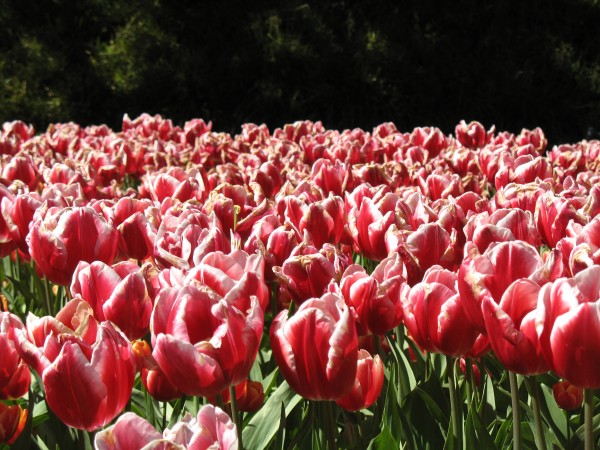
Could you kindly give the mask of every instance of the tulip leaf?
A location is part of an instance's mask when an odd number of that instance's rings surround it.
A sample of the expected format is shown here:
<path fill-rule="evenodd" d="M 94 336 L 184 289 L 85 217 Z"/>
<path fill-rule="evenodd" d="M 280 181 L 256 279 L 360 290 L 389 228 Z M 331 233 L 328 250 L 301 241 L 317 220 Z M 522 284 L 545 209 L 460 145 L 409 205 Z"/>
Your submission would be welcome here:
<path fill-rule="evenodd" d="M 552 431 L 552 436 L 561 446 L 566 447 L 567 442 L 566 437 L 566 432 L 568 424 L 563 410 L 557 405 L 552 392 L 552 388 L 542 383 L 540 387 L 543 394 L 543 401 L 540 401 L 540 409 L 542 414 L 545 418 Z"/>
<path fill-rule="evenodd" d="M 398 449 L 399 446 L 386 424 L 384 423 L 381 431 L 379 435 L 372 440 L 369 445 L 367 450 L 383 450 Z"/>
<path fill-rule="evenodd" d="M 266 448 L 277 432 L 279 428 L 279 421 L 273 419 L 273 417 L 280 417 L 281 405 L 285 405 L 285 413 L 286 418 L 302 399 L 302 397 L 295 393 L 285 380 L 268 399 L 262 407 L 252 418 L 244 428 L 243 433 L 244 446 L 249 449 L 262 449 Z"/>
<path fill-rule="evenodd" d="M 495 449 L 497 448 L 487 429 L 483 425 L 472 404 L 468 412 L 465 427 L 465 440 L 466 448 L 476 448 Z"/>

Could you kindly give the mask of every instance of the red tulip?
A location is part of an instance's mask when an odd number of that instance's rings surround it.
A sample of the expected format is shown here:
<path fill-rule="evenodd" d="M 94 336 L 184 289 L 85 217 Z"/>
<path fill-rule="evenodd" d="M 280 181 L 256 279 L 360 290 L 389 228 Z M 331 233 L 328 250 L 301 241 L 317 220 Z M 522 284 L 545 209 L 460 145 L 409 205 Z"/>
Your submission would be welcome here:
<path fill-rule="evenodd" d="M 333 162 L 327 159 L 321 158 L 313 164 L 310 178 L 315 185 L 322 189 L 325 194 L 333 193 L 333 195 L 342 196 L 345 191 L 351 189 L 353 184 L 353 179 L 351 167 L 349 164 L 341 162 L 337 159 Z"/>
<path fill-rule="evenodd" d="M 600 366 L 596 363 L 600 358 L 600 266 L 593 266 L 578 273 L 572 278 L 561 278 L 542 287 L 538 300 L 536 326 L 542 350 L 552 369 L 558 376 L 581 388 L 595 389 L 600 387 Z"/>
<path fill-rule="evenodd" d="M 370 276 L 362 266 L 353 264 L 346 269 L 340 282 L 340 290 L 347 304 L 355 309 L 357 316 L 357 327 L 361 335 L 372 333 L 382 335 L 399 325 L 402 320 L 402 308 L 400 300 L 400 292 L 402 284 L 405 283 L 405 270 L 398 254 L 394 253 L 379 264 Z"/>
<path fill-rule="evenodd" d="M 263 329 L 263 313 L 257 298 L 253 297 L 247 314 L 238 310 L 212 291 L 191 285 L 181 288 L 168 288 L 163 290 L 157 298 L 152 319 L 153 356 L 170 381 L 181 391 L 190 395 L 215 396 L 228 386 L 236 384 L 247 378 L 259 348 Z"/>
<path fill-rule="evenodd" d="M 189 204 L 185 209 L 175 208 L 168 211 L 164 216 L 157 233 L 154 251 L 154 257 L 160 268 L 175 267 L 188 270 L 199 262 L 206 254 L 216 251 L 230 252 L 231 244 L 227 236 L 223 233 L 220 224 L 214 215 L 208 216 Z"/>
<path fill-rule="evenodd" d="M 458 287 L 467 319 L 482 332 L 485 332 L 485 326 L 481 310 L 481 304 L 485 296 L 489 296 L 498 304 L 504 292 L 513 281 L 523 278 L 528 278 L 540 285 L 558 277 L 562 274 L 562 261 L 558 256 L 558 252 L 554 251 L 548 259 L 544 262 L 535 248 L 523 241 L 510 241 L 491 244 L 482 255 L 473 243 L 468 242 L 465 248 L 465 257 L 458 273 Z"/>
<path fill-rule="evenodd" d="M 128 197 L 120 198 L 113 208 L 114 216 L 114 225 L 119 232 L 120 237 L 119 244 L 119 252 L 126 259 L 131 258 L 142 261 L 152 256 L 157 228 L 159 221 L 159 215 L 158 211 L 149 200 L 139 200 Z"/>
<path fill-rule="evenodd" d="M 209 450 L 213 449 L 230 450 L 238 450 L 237 432 L 234 424 L 226 413 L 219 408 L 212 405 L 203 405 L 195 419 L 188 414 L 170 430 L 166 429 L 162 435 L 146 420 L 130 412 L 124 414 L 117 420 L 115 424 L 96 434 L 94 447 L 98 450 L 126 450 L 153 449 L 180 449 Z"/>
<path fill-rule="evenodd" d="M 347 265 L 346 257 L 330 244 L 326 244 L 319 252 L 313 247 L 301 244 L 293 251 L 300 254 L 290 256 L 281 267 L 277 266 L 272 269 L 274 273 L 294 301 L 299 304 L 310 298 L 320 296 L 326 291 L 327 287 L 332 280 L 338 281 Z"/>
<path fill-rule="evenodd" d="M 31 222 L 33 221 L 35 212 L 42 204 L 41 199 L 37 193 L 18 194 L 12 202 L 5 196 L 1 202 L 1 210 L 2 216 L 6 224 L 13 241 L 18 247 L 22 254 L 29 255 L 29 247 L 26 240 L 26 236 L 28 235 Z"/>
<path fill-rule="evenodd" d="M 245 380 L 235 386 L 236 399 L 238 411 L 247 412 L 254 412 L 261 408 L 264 399 L 264 391 L 262 383 L 250 380 Z M 230 393 L 230 389 L 226 389 L 221 392 L 221 398 L 224 404 L 227 404 L 231 402 Z M 218 401 L 216 397 L 209 397 L 208 400 L 214 404 Z"/>
<path fill-rule="evenodd" d="M 384 237 L 388 229 L 394 225 L 401 227 L 396 215 L 395 209 L 398 198 L 395 194 L 386 194 L 376 203 L 369 197 L 362 197 L 359 207 L 351 209 L 348 214 L 348 229 L 354 243 L 354 248 L 357 253 L 361 253 L 368 258 L 376 261 L 380 261 L 386 258 L 388 254 Z"/>
<path fill-rule="evenodd" d="M 0 401 L 0 444 L 7 444 L 10 446 L 20 435 L 26 423 L 28 411 L 15 404 L 10 406 Z"/>
<path fill-rule="evenodd" d="M 498 209 L 490 215 L 486 212 L 471 216 L 464 228 L 467 239 L 472 241 L 477 247 L 480 252 L 484 252 L 492 242 L 501 242 L 517 240 L 522 240 L 536 247 L 540 247 L 541 241 L 533 220 L 533 215 L 528 211 L 524 211 L 517 208 L 509 209 Z"/>
<path fill-rule="evenodd" d="M 313 400 L 336 400 L 350 392 L 356 378 L 358 351 L 358 338 L 352 313 L 340 296 L 328 293 L 319 298 L 310 299 L 303 303 L 292 317 L 288 317 L 288 311 L 281 311 L 273 321 L 270 331 L 271 345 L 275 359 L 284 377 L 291 387 L 303 397 Z"/>
<path fill-rule="evenodd" d="M 372 357 L 367 351 L 361 349 L 358 353 L 357 370 L 355 382 L 350 392 L 336 401 L 339 406 L 349 411 L 356 411 L 369 407 L 376 401 L 380 394 L 383 386 L 384 378 L 384 366 L 379 356 Z"/>
<path fill-rule="evenodd" d="M 100 321 L 109 320 L 118 326 L 129 339 L 138 339 L 144 336 L 148 331 L 153 305 L 152 300 L 149 296 L 145 280 L 137 264 L 125 261 L 118 263 L 111 267 L 98 260 L 90 264 L 82 261 L 76 268 L 70 290 L 72 295 L 81 297 L 92 306 L 95 318 Z"/>
<path fill-rule="evenodd" d="M 123 410 L 129 400 L 132 391 L 136 369 L 136 362 L 129 341 L 109 322 L 103 322 L 97 326 L 90 314 L 89 307 L 79 299 L 74 299 L 58 314 L 56 319 L 50 317 L 38 319 L 30 314 L 27 323 L 27 331 L 30 341 L 25 337 L 25 333 L 18 333 L 21 356 L 41 375 L 48 405 L 62 422 L 72 427 L 91 431 L 106 425 Z M 71 329 L 60 320 L 71 322 Z M 90 332 L 96 329 L 95 336 Z"/>
<path fill-rule="evenodd" d="M 68 285 L 76 268 L 80 261 L 92 262 L 101 261 L 110 265 L 115 257 L 118 243 L 118 232 L 97 213 L 90 206 L 65 208 L 54 212 L 48 212 L 43 220 L 38 219 L 31 225 L 31 229 L 27 239 L 31 256 L 36 264 L 36 268 L 51 281 L 60 285 Z"/>
<path fill-rule="evenodd" d="M 462 356 L 467 354 L 472 348 L 479 334 L 478 330 L 466 322 L 461 296 L 457 292 L 457 274 L 435 265 L 425 273 L 423 281 L 409 289 L 405 289 L 402 295 L 402 304 L 404 315 L 404 323 L 413 340 L 423 349 L 432 352 L 455 356 Z"/>
<path fill-rule="evenodd" d="M 566 380 L 562 380 L 553 385 L 553 394 L 556 402 L 560 408 L 567 410 L 572 410 L 581 407 L 583 400 L 583 389 L 572 384 Z"/>
<path fill-rule="evenodd" d="M 15 334 L 15 330 L 24 330 L 24 326 L 19 317 L 11 313 L 0 311 L 0 400 L 14 399 L 22 397 L 28 392 L 31 380 L 29 368 L 22 360 L 17 350 L 17 338 Z"/>
<path fill-rule="evenodd" d="M 538 197 L 535 212 L 535 218 L 538 231 L 544 243 L 551 248 L 555 248 L 558 241 L 564 237 L 568 223 L 572 220 L 576 223 L 584 225 L 590 220 L 578 210 L 584 205 L 584 199 L 581 197 L 574 197 L 568 198 L 556 195 L 552 192 L 546 192 Z"/>
<path fill-rule="evenodd" d="M 569 255 L 569 267 L 573 275 L 591 266 L 600 264 L 600 217 L 597 216 L 581 229 L 575 239 L 573 248 Z"/>
<path fill-rule="evenodd" d="M 536 309 L 540 288 L 538 284 L 528 279 L 518 279 L 507 288 L 498 304 L 489 296 L 484 297 L 482 303 L 482 311 L 486 327 L 487 336 L 494 352 L 505 368 L 512 372 L 525 375 L 541 374 L 549 370 L 549 365 L 542 353 L 535 327 Z"/>
<path fill-rule="evenodd" d="M 462 120 L 455 128 L 455 134 L 458 141 L 465 147 L 473 149 L 480 148 L 487 144 L 492 138 L 495 131 L 494 125 L 490 130 L 486 131 L 483 125 L 477 121 L 473 121 L 468 124 L 463 120 Z"/>
<path fill-rule="evenodd" d="M 201 286 L 206 286 L 222 297 L 230 299 L 236 298 L 240 301 L 234 304 L 240 311 L 247 311 L 250 307 L 250 298 L 255 295 L 258 299 L 261 307 L 264 311 L 268 307 L 269 295 L 268 288 L 264 281 L 264 260 L 261 254 L 249 255 L 241 250 L 235 250 L 228 255 L 221 252 L 208 253 L 187 275 L 183 284 L 187 285 L 195 281 Z"/>

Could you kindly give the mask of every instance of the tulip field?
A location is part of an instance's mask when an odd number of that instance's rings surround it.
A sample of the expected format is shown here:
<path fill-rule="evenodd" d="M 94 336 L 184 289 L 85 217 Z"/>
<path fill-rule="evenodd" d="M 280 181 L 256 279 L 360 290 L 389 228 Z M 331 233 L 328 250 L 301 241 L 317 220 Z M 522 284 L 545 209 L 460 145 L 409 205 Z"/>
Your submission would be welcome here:
<path fill-rule="evenodd" d="M 264 125 L 244 124 L 237 136 L 212 130 L 212 123 L 196 118 L 179 127 L 163 117 L 144 114 L 134 120 L 125 115 L 121 130 L 67 123 L 54 124 L 41 134 L 20 120 L 2 125 L 0 140 L 0 449 L 80 450 L 201 449 L 431 449 L 595 449 L 600 445 L 600 240 L 600 140 L 549 145 L 542 129 L 522 130 L 519 135 L 461 121 L 450 136 L 431 126 L 402 132 L 389 122 L 370 130 L 328 130 L 320 122 L 300 121 L 271 131 Z"/>

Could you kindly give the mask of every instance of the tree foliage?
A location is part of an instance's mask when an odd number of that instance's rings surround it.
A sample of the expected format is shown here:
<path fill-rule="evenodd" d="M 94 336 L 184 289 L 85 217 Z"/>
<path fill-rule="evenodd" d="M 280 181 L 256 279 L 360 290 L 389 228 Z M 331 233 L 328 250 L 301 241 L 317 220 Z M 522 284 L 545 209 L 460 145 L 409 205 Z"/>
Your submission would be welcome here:
<path fill-rule="evenodd" d="M 106 123 L 118 128 L 123 114 L 158 113 L 180 122 L 198 116 L 213 121 L 218 129 L 236 132 L 243 122 L 265 123 L 272 128 L 299 119 L 321 120 L 329 128 L 368 128 L 389 120 L 402 129 L 434 124 L 449 133 L 460 119 L 475 120 L 517 133 L 523 127 L 542 127 L 553 142 L 581 140 L 589 126 L 600 127 L 600 36 L 596 31 L 600 18 L 600 4 L 594 0 L 558 0 L 550 5 L 542 0 L 493 2 L 466 0 L 443 2 L 408 0 L 309 2 L 305 0 L 237 2 L 210 2 L 150 0 L 119 1 L 115 0 L 24 0 L 4 3 L 0 11 L 0 120 L 22 119 L 43 130 L 50 122 Z"/>

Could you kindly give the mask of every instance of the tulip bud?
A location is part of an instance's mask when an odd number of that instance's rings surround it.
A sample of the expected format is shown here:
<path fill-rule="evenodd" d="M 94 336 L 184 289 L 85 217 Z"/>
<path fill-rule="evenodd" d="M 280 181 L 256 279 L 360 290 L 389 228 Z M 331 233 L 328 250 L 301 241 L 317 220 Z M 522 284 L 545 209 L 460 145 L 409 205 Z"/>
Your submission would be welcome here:
<path fill-rule="evenodd" d="M 583 401 L 583 389 L 574 385 L 567 381 L 563 380 L 558 382 L 553 385 L 553 394 L 556 402 L 560 408 L 567 410 L 572 410 L 580 407 Z"/>
<path fill-rule="evenodd" d="M 11 445 L 18 437 L 24 428 L 27 418 L 27 410 L 18 405 L 14 405 L 10 406 L 0 402 L 0 444 L 6 443 L 6 444 Z"/>

